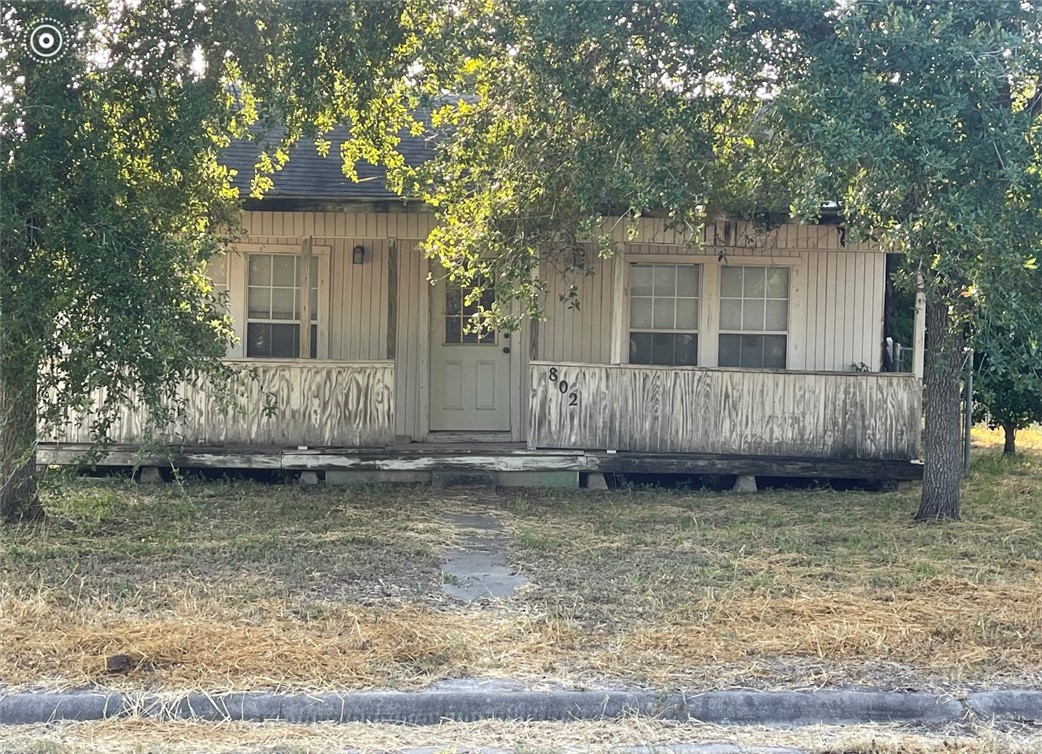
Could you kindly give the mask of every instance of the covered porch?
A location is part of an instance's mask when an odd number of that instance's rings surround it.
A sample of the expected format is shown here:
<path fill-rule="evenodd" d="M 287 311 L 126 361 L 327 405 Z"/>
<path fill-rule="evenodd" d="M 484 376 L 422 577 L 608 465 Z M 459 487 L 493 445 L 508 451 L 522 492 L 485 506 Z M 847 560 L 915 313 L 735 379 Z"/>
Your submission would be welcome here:
<path fill-rule="evenodd" d="M 458 475 L 484 475 L 484 480 L 502 484 L 553 482 L 575 487 L 587 474 L 675 474 L 906 480 L 920 478 L 920 382 L 912 375 L 872 373 L 783 372 L 733 369 L 533 362 L 529 365 L 530 391 L 517 397 L 528 420 L 527 442 L 483 442 L 471 435 L 465 442 L 434 432 L 420 442 L 395 436 L 394 362 L 317 362 L 301 360 L 251 365 L 243 384 L 239 407 L 220 406 L 202 391 L 184 389 L 186 412 L 162 444 L 145 443 L 145 418 L 139 409 L 129 408 L 114 429 L 113 442 L 94 465 L 245 469 L 314 473 L 332 481 L 436 481 Z M 71 420 L 66 430 L 42 439 L 37 452 L 40 464 L 78 465 L 90 446 L 83 425 Z"/>

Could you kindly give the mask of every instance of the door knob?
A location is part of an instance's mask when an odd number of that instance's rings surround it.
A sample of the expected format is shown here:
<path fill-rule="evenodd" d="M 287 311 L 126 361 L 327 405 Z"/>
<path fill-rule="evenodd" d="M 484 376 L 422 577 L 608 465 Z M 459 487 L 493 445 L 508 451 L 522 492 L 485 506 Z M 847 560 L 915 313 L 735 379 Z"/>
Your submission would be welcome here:
<path fill-rule="evenodd" d="M 510 352 L 510 348 L 508 347 L 504 347 L 501 351 L 505 354 L 509 354 Z"/>

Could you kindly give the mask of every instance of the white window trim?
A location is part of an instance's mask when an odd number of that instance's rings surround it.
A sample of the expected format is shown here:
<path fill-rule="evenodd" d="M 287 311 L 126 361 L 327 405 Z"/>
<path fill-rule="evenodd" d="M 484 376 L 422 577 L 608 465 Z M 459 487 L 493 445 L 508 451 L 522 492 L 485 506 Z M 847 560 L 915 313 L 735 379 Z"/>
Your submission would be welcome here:
<path fill-rule="evenodd" d="M 302 255 L 300 244 L 266 244 L 240 243 L 232 246 L 227 253 L 229 297 L 229 312 L 234 322 L 234 330 L 238 341 L 227 353 L 228 358 L 245 359 L 245 334 L 247 319 L 248 272 L 245 258 L 249 253 Z M 331 247 L 313 245 L 311 252 L 318 262 L 318 303 L 316 359 L 265 358 L 251 357 L 250 361 L 264 362 L 285 361 L 312 362 L 329 358 L 330 279 L 330 257 Z"/>
<path fill-rule="evenodd" d="M 614 255 L 615 265 L 613 284 L 615 301 L 620 303 L 614 309 L 612 347 L 612 364 L 629 364 L 630 285 L 629 277 L 632 264 L 644 264 L 699 265 L 701 290 L 698 337 L 698 368 L 715 368 L 719 367 L 720 269 L 724 266 L 788 267 L 790 271 L 789 282 L 789 305 L 785 370 L 768 369 L 762 371 L 798 371 L 806 365 L 801 344 L 795 334 L 802 332 L 804 324 L 803 279 L 806 259 L 801 257 L 737 256 L 729 255 L 723 262 L 714 254 L 667 255 L 655 254 L 633 254 L 621 252 Z M 682 369 L 693 367 L 664 367 Z"/>
<path fill-rule="evenodd" d="M 717 348 L 722 335 L 754 336 L 776 336 L 780 335 L 785 337 L 786 350 L 785 367 L 780 369 L 789 370 L 788 346 L 792 337 L 790 329 L 790 311 L 792 307 L 791 297 L 792 289 L 792 269 L 787 265 L 766 264 L 764 265 L 726 265 L 733 268 L 746 267 L 756 267 L 765 271 L 774 268 L 784 268 L 789 271 L 785 301 L 786 305 L 786 328 L 782 330 L 771 330 L 766 328 L 759 330 L 732 329 L 724 330 L 718 326 L 717 331 Z M 779 367 L 738 367 L 733 365 L 726 368 L 755 369 L 765 369 L 771 371 L 778 371 Z M 757 299 L 747 298 L 743 295 L 736 299 L 732 296 L 726 297 L 730 300 L 752 301 Z M 718 309 L 722 308 L 722 288 L 717 291 L 721 294 Z M 778 298 L 768 299 L 765 291 L 764 302 L 771 300 L 778 301 Z M 724 266 L 720 266 L 721 273 Z M 719 353 L 717 361 L 719 364 Z"/>
<path fill-rule="evenodd" d="M 678 296 L 674 293 L 673 300 L 675 305 L 678 300 L 688 300 L 694 298 L 697 303 L 696 328 L 690 329 L 633 328 L 631 317 L 633 296 L 628 283 L 626 288 L 627 316 L 626 322 L 627 348 L 627 362 L 629 358 L 629 341 L 632 333 L 659 333 L 681 335 L 695 335 L 697 343 L 696 348 L 696 356 L 701 356 L 702 340 L 702 326 L 703 313 L 702 300 L 704 296 L 703 264 L 686 260 L 667 262 L 654 262 L 632 259 L 627 262 L 626 269 L 627 276 L 632 275 L 633 266 L 638 265 L 656 267 L 698 267 L 698 288 L 697 295 L 693 297 L 686 296 Z M 656 298 L 653 293 L 652 300 Z"/>

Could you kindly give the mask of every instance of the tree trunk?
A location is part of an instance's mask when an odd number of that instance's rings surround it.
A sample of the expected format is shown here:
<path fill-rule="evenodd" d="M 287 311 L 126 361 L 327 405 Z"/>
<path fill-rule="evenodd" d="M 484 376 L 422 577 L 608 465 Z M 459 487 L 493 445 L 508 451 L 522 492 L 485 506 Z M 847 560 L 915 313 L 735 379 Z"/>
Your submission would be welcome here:
<path fill-rule="evenodd" d="M 1003 454 L 1012 456 L 1016 454 L 1015 438 L 1016 436 L 1016 428 L 1014 424 L 1007 422 L 1002 425 L 1004 432 L 1004 441 Z"/>
<path fill-rule="evenodd" d="M 961 369 L 963 354 L 963 336 L 960 328 L 951 322 L 947 305 L 941 300 L 927 303 L 924 382 L 925 420 L 925 462 L 921 502 L 915 520 L 960 519 L 959 487 L 962 471 L 962 450 Z"/>
<path fill-rule="evenodd" d="M 7 522 L 20 521 L 36 521 L 43 518 L 44 512 L 38 496 L 36 473 L 37 392 L 36 364 L 23 364 L 16 354 L 0 353 L 0 520 Z"/>

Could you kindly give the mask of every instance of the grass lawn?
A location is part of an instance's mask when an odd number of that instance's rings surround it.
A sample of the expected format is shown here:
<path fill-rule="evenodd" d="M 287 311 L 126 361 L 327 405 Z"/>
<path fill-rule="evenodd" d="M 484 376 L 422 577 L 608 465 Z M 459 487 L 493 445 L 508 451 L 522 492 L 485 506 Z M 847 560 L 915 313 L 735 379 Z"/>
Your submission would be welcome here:
<path fill-rule="evenodd" d="M 500 491 L 497 495 L 402 486 L 320 489 L 246 483 L 187 483 L 152 487 L 74 479 L 48 488 L 45 501 L 53 518 L 44 526 L 0 528 L 0 686 L 94 687 L 179 691 L 189 689 L 420 687 L 436 679 L 515 676 L 530 682 L 657 684 L 670 687 L 746 686 L 788 688 L 835 685 L 949 689 L 1042 683 L 1042 431 L 1021 433 L 1018 460 L 1002 460 L 998 435 L 978 430 L 974 475 L 965 482 L 962 523 L 914 526 L 918 490 L 884 493 L 795 490 L 746 495 L 632 488 L 604 493 Z M 442 596 L 439 558 L 461 534 L 441 519 L 447 512 L 494 506 L 513 536 L 511 559 L 531 582 L 512 600 L 463 607 Z M 106 657 L 128 654 L 138 666 L 128 674 L 106 674 Z"/>

